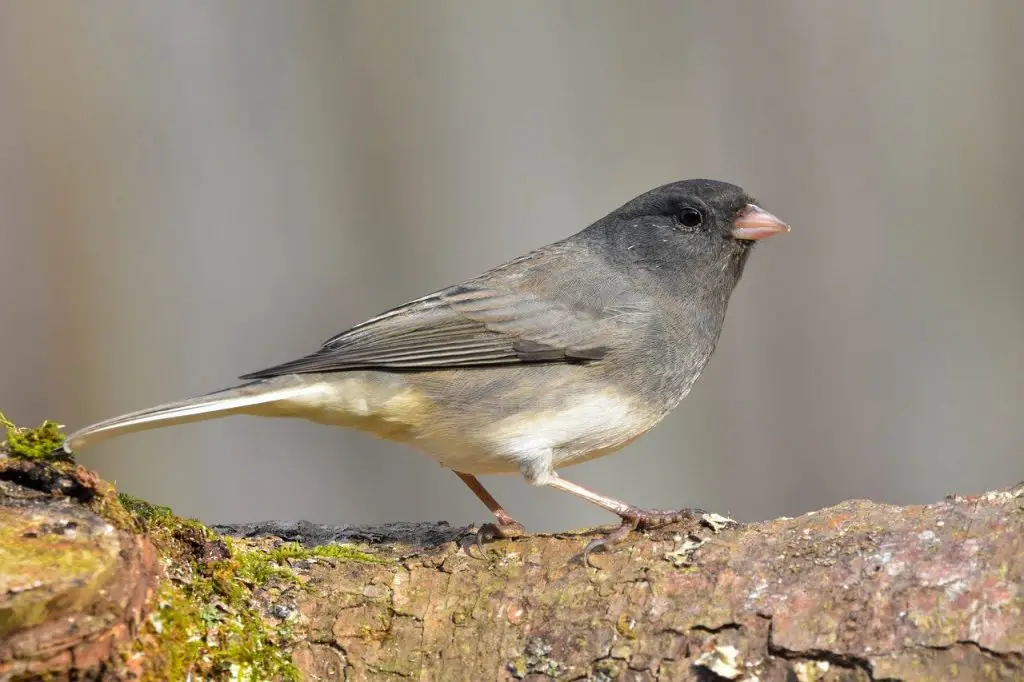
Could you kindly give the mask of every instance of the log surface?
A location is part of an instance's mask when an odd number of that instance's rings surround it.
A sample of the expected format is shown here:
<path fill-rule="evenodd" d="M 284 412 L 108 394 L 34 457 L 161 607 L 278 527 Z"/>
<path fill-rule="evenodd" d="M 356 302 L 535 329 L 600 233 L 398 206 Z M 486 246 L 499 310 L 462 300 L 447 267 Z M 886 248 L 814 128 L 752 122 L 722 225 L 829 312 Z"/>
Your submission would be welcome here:
<path fill-rule="evenodd" d="M 577 560 L 588 535 L 538 535 L 488 544 L 486 559 L 477 558 L 471 530 L 440 524 L 394 524 L 378 527 L 328 526 L 305 523 L 258 523 L 215 527 L 251 552 L 272 552 L 287 540 L 312 548 L 330 543 L 349 543 L 374 561 L 313 556 L 285 562 L 296 579 L 253 587 L 251 603 L 271 627 L 289 626 L 282 645 L 304 680 L 720 680 L 1024 680 L 1024 486 L 977 496 L 953 496 L 935 504 L 900 507 L 855 500 L 802 516 L 741 525 L 692 522 L 632 536 L 612 552 L 592 555 L 593 569 Z M 75 488 L 96 484 L 80 466 L 58 476 L 41 474 L 48 464 L 7 461 L 0 477 L 0 679 L 30 679 L 45 672 L 53 679 L 159 679 L 155 658 L 124 652 L 154 606 L 159 583 L 175 573 L 174 556 L 156 556 L 147 532 L 129 532 Z M 210 540 L 195 543 L 196 555 L 222 552 Z M 61 563 L 71 553 L 83 560 Z"/>

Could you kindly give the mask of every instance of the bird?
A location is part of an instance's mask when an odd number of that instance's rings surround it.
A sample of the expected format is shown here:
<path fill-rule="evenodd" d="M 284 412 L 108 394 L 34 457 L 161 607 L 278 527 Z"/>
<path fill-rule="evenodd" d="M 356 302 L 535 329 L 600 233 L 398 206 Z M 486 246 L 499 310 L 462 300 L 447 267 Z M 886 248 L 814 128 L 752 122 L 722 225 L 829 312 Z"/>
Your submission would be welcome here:
<path fill-rule="evenodd" d="M 640 194 L 573 235 L 526 253 L 475 277 L 392 308 L 330 338 L 311 354 L 244 375 L 230 388 L 125 414 L 81 428 L 66 437 L 63 448 L 69 455 L 113 436 L 230 415 L 299 418 L 322 424 L 352 428 L 417 448 L 456 474 L 491 512 L 494 522 L 482 524 L 476 541 L 520 537 L 526 530 L 479 482 L 479 475 L 518 473 L 529 483 L 573 494 L 619 517 L 621 523 L 607 535 L 590 540 L 583 553 L 584 563 L 597 547 L 609 549 L 632 532 L 681 520 L 695 511 L 646 509 L 600 494 L 563 478 L 561 469 L 616 452 L 654 428 L 688 394 L 712 356 L 721 333 L 730 298 L 756 242 L 791 229 L 737 185 L 711 179 L 688 179 L 665 184 Z"/>

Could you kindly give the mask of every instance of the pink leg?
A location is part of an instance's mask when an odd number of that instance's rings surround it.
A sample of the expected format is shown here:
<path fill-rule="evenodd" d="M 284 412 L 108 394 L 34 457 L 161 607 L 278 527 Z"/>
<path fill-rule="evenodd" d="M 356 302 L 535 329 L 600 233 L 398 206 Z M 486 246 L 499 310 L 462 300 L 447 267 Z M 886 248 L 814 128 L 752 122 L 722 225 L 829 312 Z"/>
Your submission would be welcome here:
<path fill-rule="evenodd" d="M 483 541 L 496 538 L 512 538 L 522 536 L 525 532 L 525 528 L 511 517 L 498 502 L 483 486 L 475 476 L 458 472 L 454 472 L 473 492 L 478 498 L 496 517 L 497 524 L 483 524 L 477 534 L 477 546 L 482 556 L 484 556 Z"/>
<path fill-rule="evenodd" d="M 656 510 L 639 508 L 597 493 L 561 478 L 554 473 L 541 484 L 571 493 L 622 517 L 622 524 L 605 537 L 592 540 L 584 549 L 582 557 L 585 564 L 589 565 L 589 554 L 599 547 L 610 547 L 623 539 L 633 530 L 654 528 L 704 514 L 702 509 Z"/>

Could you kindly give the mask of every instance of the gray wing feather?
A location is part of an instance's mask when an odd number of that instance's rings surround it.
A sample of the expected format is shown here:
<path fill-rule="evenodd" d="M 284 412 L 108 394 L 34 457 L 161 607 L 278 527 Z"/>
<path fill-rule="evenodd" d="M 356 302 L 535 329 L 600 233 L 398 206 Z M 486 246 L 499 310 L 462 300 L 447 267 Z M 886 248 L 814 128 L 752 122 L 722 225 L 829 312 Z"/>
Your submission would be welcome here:
<path fill-rule="evenodd" d="M 453 287 L 393 309 L 330 339 L 315 354 L 247 375 L 241 379 L 262 379 L 285 374 L 367 369 L 417 371 L 537 362 L 583 362 L 601 359 L 607 350 L 600 342 L 600 321 L 593 315 L 558 302 L 522 293 L 515 293 L 474 284 Z"/>

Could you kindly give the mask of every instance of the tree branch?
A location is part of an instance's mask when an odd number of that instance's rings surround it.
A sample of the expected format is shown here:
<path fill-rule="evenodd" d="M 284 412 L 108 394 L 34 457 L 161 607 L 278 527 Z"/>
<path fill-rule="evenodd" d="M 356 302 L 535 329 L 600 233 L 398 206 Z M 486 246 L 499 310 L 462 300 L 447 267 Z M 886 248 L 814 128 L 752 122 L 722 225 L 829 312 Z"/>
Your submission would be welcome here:
<path fill-rule="evenodd" d="M 379 527 L 327 526 L 304 523 L 262 523 L 206 528 L 130 498 L 117 498 L 111 486 L 74 464 L 0 456 L 0 679 L 132 679 L 217 679 L 234 674 L 242 679 L 383 680 L 405 678 L 439 680 L 567 679 L 616 680 L 979 680 L 1024 678 L 1024 487 L 972 497 L 955 496 L 932 505 L 899 507 L 854 500 L 796 518 L 721 527 L 713 520 L 634 535 L 613 552 L 593 555 L 594 570 L 576 560 L 587 538 L 583 534 L 540 535 L 489 544 L 485 561 L 475 557 L 472 530 L 440 524 L 395 524 Z"/>

